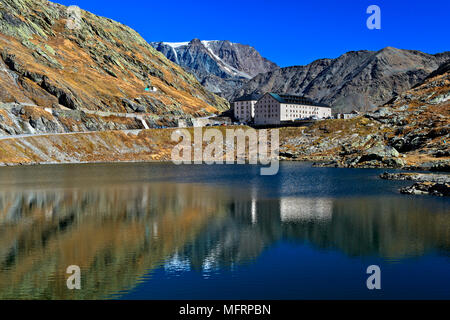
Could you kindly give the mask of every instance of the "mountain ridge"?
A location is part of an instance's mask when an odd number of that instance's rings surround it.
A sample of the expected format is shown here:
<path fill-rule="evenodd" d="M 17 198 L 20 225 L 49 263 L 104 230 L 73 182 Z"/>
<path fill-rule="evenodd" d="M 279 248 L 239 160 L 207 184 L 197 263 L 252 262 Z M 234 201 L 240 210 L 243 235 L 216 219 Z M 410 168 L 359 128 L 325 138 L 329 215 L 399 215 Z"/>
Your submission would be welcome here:
<path fill-rule="evenodd" d="M 227 98 L 231 96 L 235 89 L 241 86 L 246 81 L 263 72 L 279 68 L 276 64 L 261 56 L 259 52 L 251 46 L 238 43 L 234 43 L 228 40 L 200 40 L 196 38 L 188 42 L 151 42 L 150 44 L 156 49 L 162 53 L 170 60 L 178 64 L 195 75 L 202 85 L 212 92 L 218 93 Z"/>
<path fill-rule="evenodd" d="M 369 111 L 384 103 L 396 95 L 409 89 L 424 79 L 441 64 L 450 58 L 450 52 L 445 52 L 432 55 L 415 50 L 406 50 L 387 47 L 377 51 L 362 50 L 358 51 L 350 51 L 334 59 L 318 59 L 307 65 L 300 66 L 284 67 L 273 71 L 258 75 L 246 83 L 233 94 L 232 98 L 236 98 L 244 95 L 271 91 L 275 92 L 304 95 L 319 102 L 329 104 L 337 111 L 350 111 L 354 109 L 362 111 Z"/>
<path fill-rule="evenodd" d="M 132 113 L 136 111 L 161 116 L 201 116 L 225 110 L 229 107 L 225 100 L 207 91 L 194 77 L 156 51 L 134 30 L 118 22 L 81 10 L 80 28 L 68 28 L 68 23 L 71 18 L 68 7 L 43 0 L 1 0 L 0 5 L 1 11 L 0 30 L 0 102 L 33 104 L 37 106 L 49 108 L 85 109 L 121 113 Z M 148 86 L 154 87 L 156 91 L 145 91 Z"/>

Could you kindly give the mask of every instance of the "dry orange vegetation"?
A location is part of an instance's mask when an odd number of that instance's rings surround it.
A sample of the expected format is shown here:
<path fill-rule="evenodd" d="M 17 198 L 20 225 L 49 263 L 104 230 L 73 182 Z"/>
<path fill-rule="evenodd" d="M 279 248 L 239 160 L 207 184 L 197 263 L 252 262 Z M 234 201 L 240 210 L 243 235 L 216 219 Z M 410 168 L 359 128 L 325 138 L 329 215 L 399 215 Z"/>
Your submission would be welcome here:
<path fill-rule="evenodd" d="M 0 163 L 9 165 L 28 164 L 59 163 L 97 162 L 144 161 L 171 161 L 171 152 L 178 141 L 172 141 L 171 136 L 176 129 L 150 129 L 137 131 L 138 133 L 129 133 L 119 130 L 95 132 L 85 132 L 65 134 L 53 134 L 4 139 L 0 141 Z M 226 129 L 236 129 L 237 127 L 232 126 L 215 128 L 221 132 L 225 143 Z M 186 129 L 191 135 L 191 141 L 194 142 L 194 128 Z M 203 142 L 203 147 L 207 146 L 208 142 Z M 249 127 L 238 127 L 245 130 Z M 202 128 L 203 132 L 208 128 Z M 225 144 L 223 150 L 226 150 Z"/>
<path fill-rule="evenodd" d="M 63 135 L 50 135 L 0 140 L 0 162 L 10 164 L 60 163 L 73 162 L 100 162 L 133 161 L 170 160 L 171 145 L 175 145 L 170 140 L 170 130 L 152 129 L 145 130 L 136 135 L 132 133 L 127 134 L 121 131 L 113 131 L 78 133 Z"/>
<path fill-rule="evenodd" d="M 0 101 L 33 103 L 45 107 L 54 107 L 61 105 L 71 108 L 81 108 L 119 112 L 128 112 L 121 100 L 141 98 L 149 113 L 164 114 L 170 111 L 191 114 L 202 114 L 227 109 L 227 101 L 206 91 L 193 76 L 185 72 L 182 68 L 168 60 L 149 45 L 134 31 L 123 25 L 108 19 L 99 17 L 87 12 L 82 12 L 83 21 L 81 30 L 71 30 L 66 28 L 65 7 L 40 0 L 17 0 L 4 9 L 10 15 L 21 20 L 14 25 L 0 26 L 0 75 Z M 144 88 L 150 83 L 157 88 L 158 92 L 145 92 Z M 20 8 L 19 2 L 25 2 L 25 8 Z"/>

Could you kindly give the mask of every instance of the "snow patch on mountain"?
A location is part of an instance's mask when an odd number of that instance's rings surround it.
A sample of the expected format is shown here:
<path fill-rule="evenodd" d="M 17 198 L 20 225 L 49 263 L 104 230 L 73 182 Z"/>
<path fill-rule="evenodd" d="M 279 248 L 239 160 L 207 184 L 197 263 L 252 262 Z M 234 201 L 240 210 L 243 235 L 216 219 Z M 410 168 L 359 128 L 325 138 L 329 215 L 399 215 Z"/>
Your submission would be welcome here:
<path fill-rule="evenodd" d="M 182 46 L 186 46 L 190 43 L 188 42 L 163 42 L 163 44 L 165 44 L 175 49 Z"/>
<path fill-rule="evenodd" d="M 165 55 L 167 58 L 193 73 L 200 82 L 208 90 L 220 94 L 224 97 L 230 97 L 234 91 L 244 83 L 258 74 L 278 69 L 276 64 L 262 57 L 253 47 L 236 43 L 232 43 L 227 40 L 206 40 L 194 39 L 189 42 L 154 42 L 150 43 L 153 47 Z"/>
<path fill-rule="evenodd" d="M 218 56 L 216 55 L 211 47 L 211 43 L 213 42 L 217 42 L 217 40 L 212 40 L 214 41 L 201 41 L 201 42 L 210 53 L 216 61 L 220 63 L 223 68 L 229 73 L 235 76 L 242 77 L 247 79 L 251 79 L 252 77 L 246 73 L 238 70 L 234 68 L 225 62 Z"/>

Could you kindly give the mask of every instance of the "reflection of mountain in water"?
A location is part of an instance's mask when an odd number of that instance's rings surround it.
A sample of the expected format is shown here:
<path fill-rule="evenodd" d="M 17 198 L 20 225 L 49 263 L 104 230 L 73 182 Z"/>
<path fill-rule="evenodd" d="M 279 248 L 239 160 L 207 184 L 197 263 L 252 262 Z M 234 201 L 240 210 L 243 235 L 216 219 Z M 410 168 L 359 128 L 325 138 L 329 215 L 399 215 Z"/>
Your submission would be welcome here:
<path fill-rule="evenodd" d="M 377 255 L 386 258 L 398 258 L 423 255 L 427 251 L 436 249 L 446 252 L 450 251 L 450 216 L 445 205 L 441 207 L 428 207 L 419 199 L 412 201 L 407 198 L 361 198 L 357 199 L 339 199 L 333 201 L 333 208 L 332 217 L 324 223 L 317 223 L 310 221 L 299 224 L 287 224 L 284 229 L 286 237 L 298 240 L 306 240 L 321 248 L 334 248 L 352 256 Z"/>
<path fill-rule="evenodd" d="M 305 243 L 322 248 L 338 250 L 352 256 L 376 255 L 388 258 L 399 258 L 422 255 L 431 249 L 447 254 L 450 250 L 450 216 L 446 210 L 446 202 L 429 202 L 420 199 L 375 197 L 342 199 L 293 197 L 277 199 L 261 197 L 255 189 L 221 188 L 183 183 L 163 183 L 153 182 L 104 185 L 80 189 L 53 188 L 49 190 L 15 191 L 11 189 L 0 193 L 0 298 L 55 298 L 59 299 L 82 298 L 101 298 L 118 294 L 135 286 L 151 270 L 162 266 L 167 273 L 194 270 L 207 271 L 251 261 L 258 257 L 265 248 L 283 240 Z M 72 263 L 82 268 L 82 291 L 67 291 L 65 269 Z"/>
<path fill-rule="evenodd" d="M 204 269 L 205 261 L 209 267 L 229 266 L 254 259 L 267 247 L 282 239 L 296 242 L 309 243 L 316 247 L 339 250 L 350 256 L 361 256 L 376 255 L 390 260 L 422 255 L 428 251 L 437 250 L 447 254 L 450 250 L 450 216 L 446 210 L 446 206 L 429 208 L 419 200 L 413 202 L 406 198 L 379 199 L 371 197 L 360 199 L 291 198 L 258 201 L 254 200 L 239 200 L 230 205 L 230 214 L 215 224 L 211 225 L 191 244 L 186 247 L 184 254 L 190 259 L 194 269 Z"/>
<path fill-rule="evenodd" d="M 196 237 L 200 230 L 206 226 L 208 220 L 222 212 L 224 198 L 215 194 L 214 190 L 209 190 L 209 199 L 202 196 L 207 190 L 203 187 L 184 184 L 172 185 L 157 184 L 126 187 L 115 186 L 80 190 L 70 190 L 0 193 L 0 298 L 46 298 L 57 299 L 80 298 L 101 298 L 136 285 L 138 278 L 144 275 L 148 269 L 158 267 L 166 256 L 171 254 Z M 82 272 L 82 290 L 67 291 L 65 269 L 71 264 L 80 265 Z"/>

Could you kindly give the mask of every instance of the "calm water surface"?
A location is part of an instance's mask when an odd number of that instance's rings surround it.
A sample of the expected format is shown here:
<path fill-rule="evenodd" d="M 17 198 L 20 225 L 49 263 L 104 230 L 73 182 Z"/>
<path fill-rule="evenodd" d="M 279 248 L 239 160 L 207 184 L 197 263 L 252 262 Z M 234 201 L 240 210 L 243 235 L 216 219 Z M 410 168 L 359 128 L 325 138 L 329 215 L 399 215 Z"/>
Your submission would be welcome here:
<path fill-rule="evenodd" d="M 412 182 L 387 181 L 377 178 L 381 170 L 314 168 L 305 163 L 283 163 L 277 176 L 259 176 L 259 167 L 239 165 L 207 166 L 182 166 L 155 164 L 103 164 L 0 168 L 0 299 L 280 299 L 342 299 L 346 298 L 401 299 L 409 298 L 434 299 L 450 299 L 450 199 L 429 196 L 406 196 L 398 194 L 397 189 Z M 70 265 L 79 265 L 82 273 L 82 290 L 67 290 L 65 269 Z M 366 268 L 373 264 L 380 265 L 382 290 L 370 291 L 366 288 Z"/>

